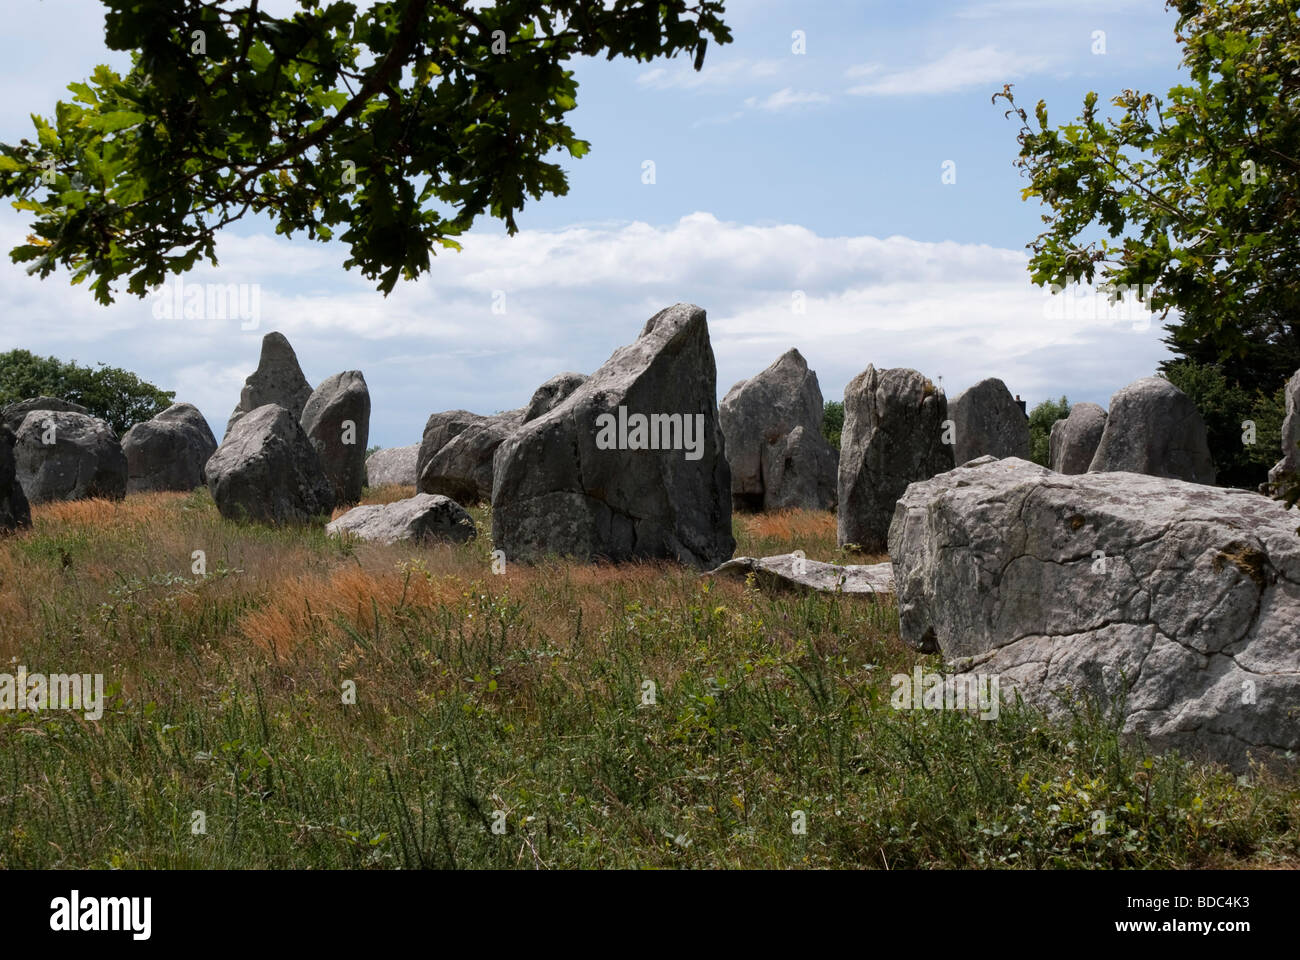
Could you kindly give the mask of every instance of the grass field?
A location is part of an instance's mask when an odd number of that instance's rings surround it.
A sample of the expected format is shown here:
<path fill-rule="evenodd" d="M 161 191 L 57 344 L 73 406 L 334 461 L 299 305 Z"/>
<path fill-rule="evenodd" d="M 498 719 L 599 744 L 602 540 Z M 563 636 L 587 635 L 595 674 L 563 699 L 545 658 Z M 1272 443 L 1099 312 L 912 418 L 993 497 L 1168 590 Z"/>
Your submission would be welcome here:
<path fill-rule="evenodd" d="M 474 510 L 481 539 L 461 546 L 385 547 L 335 542 L 320 529 L 271 529 L 225 523 L 204 491 L 38 506 L 32 529 L 0 544 L 0 671 L 103 673 L 111 695 L 97 723 L 67 711 L 0 712 L 0 866 L 96 868 L 671 867 L 1154 867 L 1291 866 L 1300 855 L 1300 777 L 1280 780 L 1260 770 L 1246 778 L 1121 743 L 1115 730 L 1085 706 L 1065 725 L 1013 708 L 991 722 L 956 712 L 896 711 L 889 705 L 890 675 L 943 665 L 900 644 L 893 604 L 865 598 L 763 594 L 745 584 L 712 582 L 671 564 L 593 566 L 562 562 L 491 572 L 488 511 Z M 763 555 L 803 548 L 812 559 L 839 560 L 830 514 L 737 517 L 738 554 Z M 411 493 L 389 488 L 371 493 L 370 503 Z M 206 575 L 194 573 L 194 551 L 204 551 Z"/>

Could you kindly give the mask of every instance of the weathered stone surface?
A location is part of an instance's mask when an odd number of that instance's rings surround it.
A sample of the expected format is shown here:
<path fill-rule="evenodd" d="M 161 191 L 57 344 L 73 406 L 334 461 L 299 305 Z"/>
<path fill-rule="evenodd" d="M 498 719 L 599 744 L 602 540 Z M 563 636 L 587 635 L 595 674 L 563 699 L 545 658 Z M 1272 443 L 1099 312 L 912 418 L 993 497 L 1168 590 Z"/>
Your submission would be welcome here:
<path fill-rule="evenodd" d="M 432 414 L 427 420 L 422 436 L 417 459 L 417 485 L 432 458 L 450 441 L 470 426 L 486 419 L 484 416 L 463 410 L 451 410 Z"/>
<path fill-rule="evenodd" d="M 331 512 L 334 505 L 333 487 L 326 477 L 317 451 L 291 411 L 274 404 L 266 404 L 242 416 L 206 465 L 207 484 L 221 514 L 228 519 L 280 524 L 305 522 L 314 516 Z"/>
<path fill-rule="evenodd" d="M 953 447 L 943 442 L 943 425 L 948 416 L 945 393 L 915 370 L 897 368 L 878 371 L 872 365 L 846 385 L 844 404 L 845 411 L 838 476 L 839 504 L 837 520 L 839 545 L 857 544 L 866 552 L 883 552 L 896 502 L 911 482 L 924 480 L 953 467 Z"/>
<path fill-rule="evenodd" d="M 791 349 L 760 373 L 733 386 L 721 402 L 719 413 L 732 480 L 732 505 L 735 510 L 773 510 L 791 508 L 830 510 L 836 503 L 838 454 L 822 436 L 823 401 L 817 378 L 797 349 Z"/>
<path fill-rule="evenodd" d="M 548 412 L 562 402 L 587 380 L 586 375 L 570 372 L 555 375 L 537 388 L 523 414 L 523 421 L 528 422 L 537 418 Z"/>
<path fill-rule="evenodd" d="M 360 498 L 365 479 L 365 451 L 368 445 L 371 402 L 367 384 L 361 371 L 352 370 L 333 375 L 325 379 L 310 396 L 302 411 L 301 424 L 320 456 L 325 473 L 333 488 L 336 504 L 356 503 Z"/>
<path fill-rule="evenodd" d="M 365 540 L 385 543 L 443 540 L 461 542 L 473 539 L 477 532 L 472 518 L 466 510 L 445 495 L 417 494 L 412 497 L 387 504 L 357 506 L 327 525 L 327 532 L 337 535 L 345 532 Z"/>
<path fill-rule="evenodd" d="M 176 403 L 149 420 L 135 425 L 123 436 L 121 444 L 127 463 L 127 492 L 164 491 L 189 491 L 205 483 L 204 467 L 218 447 L 208 423 L 197 408 L 187 403 Z"/>
<path fill-rule="evenodd" d="M 997 378 L 986 378 L 962 392 L 948 404 L 949 416 L 954 421 L 955 433 L 954 461 L 958 465 L 982 456 L 1029 458 L 1030 444 L 1028 418 L 1003 381 Z"/>
<path fill-rule="evenodd" d="M 1214 484 L 1215 470 L 1209 451 L 1205 424 L 1193 401 L 1166 379 L 1148 376 L 1126 386 L 1112 397 L 1108 418 L 1089 472 L 1125 471 L 1206 484 Z"/>
<path fill-rule="evenodd" d="M 276 404 L 288 410 L 295 420 L 300 420 L 305 406 L 312 393 L 312 387 L 303 374 L 294 351 L 288 340 L 280 332 L 270 332 L 263 339 L 258 369 L 246 379 L 240 398 L 227 424 L 226 433 L 227 437 L 235 423 L 249 412 L 267 404 Z"/>
<path fill-rule="evenodd" d="M 367 485 L 373 488 L 388 485 L 414 486 L 417 481 L 417 470 L 419 443 L 408 446 L 380 449 L 366 459 Z"/>
<path fill-rule="evenodd" d="M 29 505 L 21 485 L 17 478 L 15 460 L 13 452 L 16 436 L 6 427 L 0 424 L 0 534 L 8 533 L 20 528 L 29 527 L 31 522 Z"/>
<path fill-rule="evenodd" d="M 1018 459 L 978 461 L 909 488 L 897 507 L 890 538 L 903 641 L 925 651 L 939 651 L 968 673 L 996 674 L 1032 703 L 1054 714 L 1063 709 L 1054 694 L 1068 688 L 1109 701 L 1129 687 L 1122 707 L 1125 731 L 1146 736 L 1156 748 L 1199 752 L 1241 769 L 1248 751 L 1261 755 L 1300 748 L 1300 543 L 1294 513 L 1256 493 L 1128 473 L 1058 474 Z"/>
<path fill-rule="evenodd" d="M 1269 481 L 1275 483 L 1286 473 L 1294 473 L 1300 470 L 1300 369 L 1287 382 L 1285 390 L 1285 417 L 1282 427 L 1282 459 L 1269 471 Z"/>
<path fill-rule="evenodd" d="M 107 422 L 82 413 L 36 409 L 29 412 L 19 426 L 14 451 L 16 475 L 29 502 L 35 504 L 49 501 L 94 498 L 121 499 L 126 493 L 127 464 L 117 436 Z"/>
<path fill-rule="evenodd" d="M 1067 417 L 1056 421 L 1052 426 L 1049 438 L 1049 464 L 1054 471 L 1065 474 L 1081 474 L 1087 472 L 1099 445 L 1106 426 L 1107 414 L 1098 404 L 1080 401 L 1072 406 Z"/>
<path fill-rule="evenodd" d="M 0 410 L 0 423 L 15 434 L 28 413 L 34 410 L 73 412 L 89 415 L 89 411 L 79 404 L 47 396 L 41 396 L 13 402 Z"/>
<path fill-rule="evenodd" d="M 708 570 L 732 555 L 730 477 L 716 411 L 716 369 L 703 308 L 679 303 L 650 317 L 635 343 L 617 349 L 608 361 L 563 403 L 519 429 L 497 449 L 493 498 L 493 539 L 509 558 L 529 561 L 551 554 L 591 559 L 673 558 Z M 650 448 L 649 432 L 637 430 L 635 417 L 657 415 L 655 440 L 668 439 Z M 669 431 L 674 414 L 680 429 L 675 435 Z"/>
<path fill-rule="evenodd" d="M 752 572 L 759 587 L 767 589 L 786 589 L 853 594 L 892 594 L 894 590 L 892 565 L 889 561 L 867 565 L 839 565 L 810 560 L 791 553 L 762 558 L 738 557 L 726 562 L 706 575 L 743 580 Z"/>
<path fill-rule="evenodd" d="M 468 425 L 441 448 L 429 461 L 420 476 L 417 487 L 419 492 L 444 495 L 462 503 L 488 502 L 492 499 L 493 477 L 493 459 L 499 445 L 522 425 L 524 410 L 515 410 L 483 418 Z"/>

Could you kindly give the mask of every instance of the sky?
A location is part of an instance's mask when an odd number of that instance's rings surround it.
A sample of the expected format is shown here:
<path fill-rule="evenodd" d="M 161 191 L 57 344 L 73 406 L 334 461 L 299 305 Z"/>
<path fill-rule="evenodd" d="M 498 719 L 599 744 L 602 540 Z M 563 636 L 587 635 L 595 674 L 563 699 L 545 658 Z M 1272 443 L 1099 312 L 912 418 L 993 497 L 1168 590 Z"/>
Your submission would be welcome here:
<path fill-rule="evenodd" d="M 841 399 L 845 384 L 867 367 L 912 367 L 940 382 L 950 398 L 981 379 L 997 376 L 1030 404 L 1063 395 L 1104 405 L 1118 388 L 1153 371 L 1166 354 L 1159 320 L 1134 311 L 1097 316 L 1094 298 L 1054 299 L 1028 281 L 1026 244 L 1042 229 L 1037 201 L 1021 201 L 1015 123 L 989 98 L 1009 81 L 1025 106 L 1046 99 L 1053 123 L 1073 119 L 1090 89 L 1105 99 L 1129 87 L 1158 93 L 1182 81 L 1172 14 L 1157 0 L 731 0 L 725 17 L 735 42 L 710 48 L 700 73 L 684 57 L 647 63 L 583 59 L 572 64 L 580 87 L 570 126 L 593 147 L 580 161 L 565 157 L 569 194 L 529 203 L 513 237 L 489 220 L 463 238 L 463 251 L 439 251 L 430 274 L 382 296 L 364 277 L 343 270 L 344 246 L 276 236 L 264 221 L 242 222 L 222 234 L 216 267 L 198 266 L 178 282 L 243 286 L 252 317 L 172 317 L 162 304 L 179 302 L 175 284 L 154 300 L 123 295 L 106 308 L 61 272 L 39 281 L 7 258 L 31 228 L 26 216 L 4 205 L 0 216 L 0 352 L 17 347 L 82 363 L 122 366 L 202 409 L 219 440 L 245 377 L 255 369 L 262 335 L 276 329 L 288 336 L 312 385 L 343 369 L 362 369 L 372 396 L 370 443 L 384 447 L 416 443 L 430 412 L 460 408 L 488 414 L 525 405 L 536 386 L 560 371 L 591 373 L 663 306 L 689 301 L 707 309 L 720 395 L 796 346 L 816 370 L 825 399 Z M 100 62 L 124 70 L 130 63 L 103 46 L 103 7 L 94 0 L 6 0 L 0 60 L 0 142 L 31 135 L 30 112 L 49 116 L 70 82 L 84 80 Z"/>

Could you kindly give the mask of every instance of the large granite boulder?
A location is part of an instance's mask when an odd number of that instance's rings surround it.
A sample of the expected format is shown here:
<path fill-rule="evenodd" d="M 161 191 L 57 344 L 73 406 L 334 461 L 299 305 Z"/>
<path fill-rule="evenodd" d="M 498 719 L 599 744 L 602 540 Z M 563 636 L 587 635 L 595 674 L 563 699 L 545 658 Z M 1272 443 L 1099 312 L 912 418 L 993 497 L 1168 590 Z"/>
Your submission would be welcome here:
<path fill-rule="evenodd" d="M 266 404 L 242 416 L 206 465 L 207 484 L 221 515 L 227 519 L 279 524 L 302 523 L 317 515 L 330 513 L 334 506 L 334 493 L 315 447 L 292 412 L 274 404 Z"/>
<path fill-rule="evenodd" d="M 1287 382 L 1285 390 L 1285 417 L 1283 422 L 1281 439 L 1282 457 L 1271 469 L 1268 476 L 1270 482 L 1275 483 L 1281 479 L 1283 474 L 1300 472 L 1300 369 Z"/>
<path fill-rule="evenodd" d="M 368 444 L 371 401 L 366 382 L 361 371 L 352 370 L 336 374 L 325 379 L 310 396 L 302 411 L 301 424 L 319 455 L 327 477 L 332 485 L 336 505 L 359 502 L 365 481 L 365 453 Z"/>
<path fill-rule="evenodd" d="M 1080 402 L 1072 406 L 1067 417 L 1056 421 L 1053 425 L 1049 437 L 1049 462 L 1052 470 L 1066 474 L 1081 474 L 1087 472 L 1099 445 L 1107 423 L 1107 412 L 1098 405 L 1088 402 Z"/>
<path fill-rule="evenodd" d="M 588 379 L 584 374 L 566 372 L 554 376 L 538 387 L 524 410 L 522 421 L 526 422 L 536 419 L 549 411 L 562 402 Z"/>
<path fill-rule="evenodd" d="M 0 410 L 0 424 L 15 433 L 29 412 L 36 410 L 74 412 L 89 415 L 89 410 L 78 404 L 60 399 L 46 396 L 41 396 L 13 402 Z"/>
<path fill-rule="evenodd" d="M 116 434 L 104 420 L 83 413 L 37 409 L 27 413 L 16 432 L 14 451 L 16 476 L 29 502 L 35 504 L 50 501 L 94 498 L 121 499 L 126 494 L 127 462 Z"/>
<path fill-rule="evenodd" d="M 30 508 L 22 487 L 17 478 L 13 449 L 17 437 L 6 427 L 0 425 L 0 535 L 31 525 Z"/>
<path fill-rule="evenodd" d="M 731 530 L 730 477 L 716 411 L 716 370 L 704 309 L 679 303 L 650 317 L 636 341 L 615 351 L 609 360 L 559 406 L 521 427 L 500 445 L 496 454 L 493 495 L 493 540 L 511 558 L 527 562 L 551 554 L 591 559 L 671 558 L 709 570 L 729 558 L 735 549 Z"/>
<path fill-rule="evenodd" d="M 417 486 L 419 492 L 447 496 L 461 503 L 489 502 L 492 498 L 493 480 L 493 460 L 498 447 L 522 425 L 524 413 L 522 409 L 482 418 L 466 427 L 437 451 L 421 472 Z"/>
<path fill-rule="evenodd" d="M 419 447 L 417 461 L 417 484 L 431 460 L 444 446 L 470 426 L 483 421 L 487 417 L 464 410 L 452 410 L 432 414 L 427 420 Z"/>
<path fill-rule="evenodd" d="M 258 367 L 246 380 L 240 398 L 227 424 L 226 433 L 227 437 L 235 423 L 246 414 L 266 404 L 275 404 L 287 409 L 296 421 L 301 418 L 304 408 L 312 393 L 312 387 L 303 374 L 294 351 L 288 340 L 279 331 L 264 335 Z"/>
<path fill-rule="evenodd" d="M 1214 484 L 1215 470 L 1208 446 L 1206 426 L 1193 401 L 1169 381 L 1158 377 L 1146 377 L 1126 386 L 1113 396 L 1102 437 L 1088 472 L 1124 471 L 1205 484 Z"/>
<path fill-rule="evenodd" d="M 954 466 L 953 445 L 944 442 L 944 425 L 948 417 L 946 398 L 942 390 L 914 369 L 898 368 L 879 370 L 870 366 L 846 385 L 838 478 L 839 502 L 837 521 L 839 545 L 855 544 L 868 554 L 884 551 L 895 504 L 910 483 L 927 479 Z"/>
<path fill-rule="evenodd" d="M 435 541 L 461 542 L 473 539 L 477 532 L 472 518 L 466 510 L 450 498 L 438 495 L 417 494 L 413 497 L 385 504 L 356 506 L 326 526 L 327 533 L 338 535 L 347 533 L 364 540 L 385 543 Z"/>
<path fill-rule="evenodd" d="M 836 500 L 838 454 L 820 432 L 825 407 L 817 378 L 797 349 L 791 349 L 760 373 L 731 387 L 719 406 L 719 417 L 731 472 L 733 509 L 751 511 L 793 508 L 833 510 Z"/>
<path fill-rule="evenodd" d="M 988 454 L 997 458 L 1014 457 L 1029 459 L 1030 439 L 1028 418 L 1003 381 L 997 378 L 986 378 L 963 392 L 947 404 L 955 429 L 954 461 L 958 465 Z"/>
<path fill-rule="evenodd" d="M 1124 730 L 1146 736 L 1156 748 L 1200 753 L 1242 769 L 1248 752 L 1262 756 L 1300 748 L 1300 545 L 1295 514 L 1259 494 L 1131 473 L 1063 475 L 1021 460 L 985 458 L 910 487 L 897 506 L 889 537 L 903 640 L 922 651 L 940 651 L 963 674 L 993 674 L 1041 709 L 1057 714 L 1067 708 L 1056 696 L 1066 691 L 1122 703 Z"/>
<path fill-rule="evenodd" d="M 166 491 L 189 491 L 205 484 L 204 466 L 217 448 L 216 440 L 206 420 L 197 408 L 187 403 L 176 403 L 149 420 L 135 425 L 122 438 L 121 446 L 127 462 L 127 492 Z"/>
<path fill-rule="evenodd" d="M 380 449 L 368 457 L 365 462 L 368 486 L 373 488 L 389 485 L 414 486 L 418 479 L 417 469 L 419 445 L 413 444 L 406 446 Z"/>

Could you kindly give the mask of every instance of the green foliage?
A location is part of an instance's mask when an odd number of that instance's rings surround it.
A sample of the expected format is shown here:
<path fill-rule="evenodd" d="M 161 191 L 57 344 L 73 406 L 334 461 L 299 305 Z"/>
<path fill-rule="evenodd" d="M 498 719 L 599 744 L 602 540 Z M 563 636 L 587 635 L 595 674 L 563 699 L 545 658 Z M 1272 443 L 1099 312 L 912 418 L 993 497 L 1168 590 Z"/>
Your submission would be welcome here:
<path fill-rule="evenodd" d="M 1255 489 L 1266 480 L 1268 470 L 1281 456 L 1281 426 L 1285 413 L 1285 394 L 1282 386 L 1268 395 L 1259 390 L 1251 391 L 1227 378 L 1219 365 L 1184 360 L 1168 364 L 1163 372 L 1167 379 L 1192 399 L 1206 423 L 1209 448 L 1214 461 L 1218 485 Z M 1254 443 L 1248 443 L 1247 421 L 1254 424 Z"/>
<path fill-rule="evenodd" d="M 844 407 L 841 401 L 826 401 L 824 405 L 824 414 L 821 427 L 823 435 L 830 444 L 838 450 L 841 444 L 841 435 L 844 419 Z"/>
<path fill-rule="evenodd" d="M 1070 406 L 1064 394 L 1059 401 L 1045 400 L 1034 407 L 1029 414 L 1030 444 L 1030 456 L 1033 461 L 1041 466 L 1050 467 L 1050 454 L 1049 443 L 1051 429 L 1055 421 L 1068 417 Z"/>
<path fill-rule="evenodd" d="M 96 368 L 84 367 L 72 362 L 63 362 L 54 357 L 38 357 L 26 350 L 16 349 L 0 355 L 0 406 L 36 396 L 50 396 L 82 405 L 94 415 L 107 421 L 120 437 L 134 424 L 149 419 L 169 406 L 174 400 L 174 391 L 164 391 L 126 370 L 101 364 Z"/>
<path fill-rule="evenodd" d="M 0 146 L 0 192 L 35 217 L 31 235 L 10 256 L 43 278 L 62 263 L 77 284 L 90 279 L 97 301 L 111 302 L 114 281 L 127 276 L 127 290 L 139 297 L 205 258 L 215 265 L 218 230 L 250 213 L 268 215 L 281 235 L 302 231 L 321 242 L 337 235 L 351 250 L 344 267 L 357 267 L 384 291 L 427 270 L 433 247 L 459 249 L 456 239 L 484 214 L 504 221 L 511 234 L 526 198 L 566 194 L 569 185 L 556 153 L 580 159 L 590 148 L 565 121 L 576 105 L 577 84 L 565 63 L 582 56 L 626 57 L 641 62 L 686 51 L 699 70 L 709 41 L 730 43 L 720 0 L 606 3 L 601 0 L 514 0 L 476 9 L 466 0 L 396 0 L 359 11 L 353 3 L 303 0 L 301 9 L 283 20 L 241 0 L 180 4 L 167 0 L 105 1 L 107 46 L 131 52 L 132 66 L 125 76 L 99 65 L 87 81 L 68 84 L 73 98 L 57 104 L 53 119 L 33 115 L 37 138 Z"/>
<path fill-rule="evenodd" d="M 1099 110 L 1097 93 L 1087 93 L 1080 118 L 1056 128 L 1049 124 L 1046 103 L 1038 101 L 1033 117 L 1015 102 L 1009 84 L 999 95 L 1021 122 L 1018 165 L 1029 181 L 1021 196 L 1038 198 L 1046 207 L 1044 231 L 1032 241 L 1030 266 L 1033 282 L 1064 287 L 1082 277 L 1091 283 L 1096 275 L 1112 288 L 1150 287 L 1150 305 L 1164 313 L 1177 308 L 1188 338 L 1212 344 L 1220 354 L 1242 356 L 1251 351 L 1250 328 L 1258 319 L 1300 315 L 1300 218 L 1294 214 L 1294 199 L 1300 188 L 1300 21 L 1293 0 L 1169 0 L 1178 13 L 1177 36 L 1192 83 L 1171 88 L 1166 99 L 1128 89 L 1110 99 L 1114 116 Z"/>

